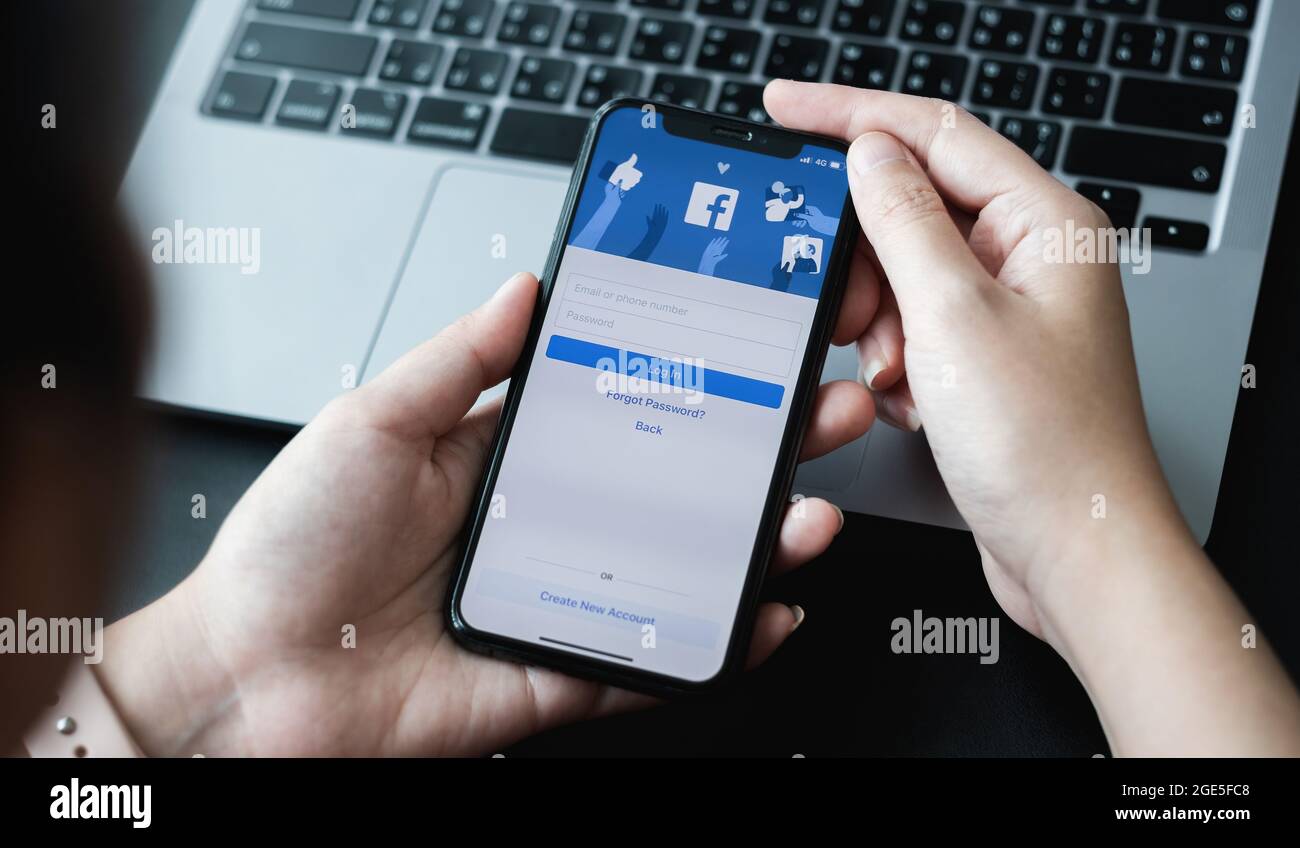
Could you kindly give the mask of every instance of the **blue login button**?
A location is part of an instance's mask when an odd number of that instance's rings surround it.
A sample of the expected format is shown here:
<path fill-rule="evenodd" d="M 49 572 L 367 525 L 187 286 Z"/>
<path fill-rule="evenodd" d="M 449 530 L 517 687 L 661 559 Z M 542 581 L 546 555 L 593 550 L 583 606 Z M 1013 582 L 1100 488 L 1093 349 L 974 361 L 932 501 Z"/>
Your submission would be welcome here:
<path fill-rule="evenodd" d="M 651 380 L 665 385 L 694 390 L 709 395 L 774 409 L 780 408 L 785 390 L 781 385 L 699 366 L 558 335 L 551 335 L 545 355 L 550 359 L 607 371 L 630 377 Z"/>

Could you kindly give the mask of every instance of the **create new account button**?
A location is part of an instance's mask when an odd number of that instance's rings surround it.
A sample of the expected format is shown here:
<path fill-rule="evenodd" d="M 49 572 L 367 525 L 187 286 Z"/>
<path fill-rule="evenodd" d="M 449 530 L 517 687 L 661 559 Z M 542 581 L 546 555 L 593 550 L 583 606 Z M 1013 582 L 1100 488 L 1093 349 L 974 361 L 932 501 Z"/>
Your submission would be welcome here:
<path fill-rule="evenodd" d="M 720 632 L 719 623 L 655 606 L 651 604 L 569 586 L 560 583 L 487 567 L 478 578 L 478 590 L 486 596 L 525 607 L 541 608 L 558 615 L 639 634 L 644 625 L 654 625 L 658 638 L 708 650 L 716 645 Z"/>
<path fill-rule="evenodd" d="M 655 624 L 655 616 L 640 614 L 627 608 L 572 595 L 567 592 L 556 592 L 548 588 L 542 588 L 539 593 L 539 599 L 542 603 L 572 609 L 595 616 L 606 616 L 634 624 Z"/>

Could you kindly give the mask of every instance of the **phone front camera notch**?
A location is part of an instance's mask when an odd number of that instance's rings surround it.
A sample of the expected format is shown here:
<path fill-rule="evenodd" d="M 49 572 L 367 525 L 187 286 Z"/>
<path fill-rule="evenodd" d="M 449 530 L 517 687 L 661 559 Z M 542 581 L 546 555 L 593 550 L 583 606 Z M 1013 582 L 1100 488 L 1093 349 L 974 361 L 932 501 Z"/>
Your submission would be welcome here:
<path fill-rule="evenodd" d="M 722 126 L 715 126 L 712 131 L 715 135 L 733 140 L 747 143 L 753 140 L 753 133 L 752 131 Z"/>

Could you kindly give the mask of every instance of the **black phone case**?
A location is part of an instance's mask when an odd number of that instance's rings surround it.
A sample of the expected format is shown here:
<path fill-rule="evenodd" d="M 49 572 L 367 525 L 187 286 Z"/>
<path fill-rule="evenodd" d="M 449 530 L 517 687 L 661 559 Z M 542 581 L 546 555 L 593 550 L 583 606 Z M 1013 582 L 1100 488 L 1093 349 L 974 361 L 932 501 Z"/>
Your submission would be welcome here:
<path fill-rule="evenodd" d="M 857 242 L 859 232 L 850 196 L 846 197 L 833 250 L 791 404 L 791 410 L 783 436 L 722 667 L 716 676 L 704 681 L 690 681 L 482 631 L 470 626 L 460 615 L 459 606 L 482 527 L 490 509 L 493 489 L 539 338 L 562 255 L 574 222 L 578 197 L 591 166 L 595 141 L 605 117 L 615 109 L 652 107 L 661 117 L 675 114 L 709 122 L 737 137 L 749 132 L 766 133 L 847 152 L 847 145 L 839 140 L 636 98 L 622 98 L 608 102 L 595 113 L 587 130 L 540 283 L 539 295 L 526 341 L 512 377 L 473 510 L 462 533 L 463 550 L 447 594 L 444 610 L 448 627 L 456 641 L 470 650 L 507 660 L 546 666 L 566 673 L 662 697 L 702 693 L 718 689 L 743 669 L 760 591 L 790 495 L 800 451 L 845 285 L 850 252 Z M 743 145 L 720 136 L 713 143 L 745 149 Z"/>

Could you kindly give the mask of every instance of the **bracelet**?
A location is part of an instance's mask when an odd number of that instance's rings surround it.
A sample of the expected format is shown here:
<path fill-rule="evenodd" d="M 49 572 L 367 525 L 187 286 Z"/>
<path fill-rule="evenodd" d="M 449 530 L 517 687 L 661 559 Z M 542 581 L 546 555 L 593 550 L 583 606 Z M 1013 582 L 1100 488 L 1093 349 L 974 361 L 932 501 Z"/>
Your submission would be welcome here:
<path fill-rule="evenodd" d="M 44 711 L 24 735 L 23 742 L 32 758 L 137 758 L 144 756 L 133 740 L 89 665 L 74 659 L 71 670 L 59 688 L 56 702 Z"/>

